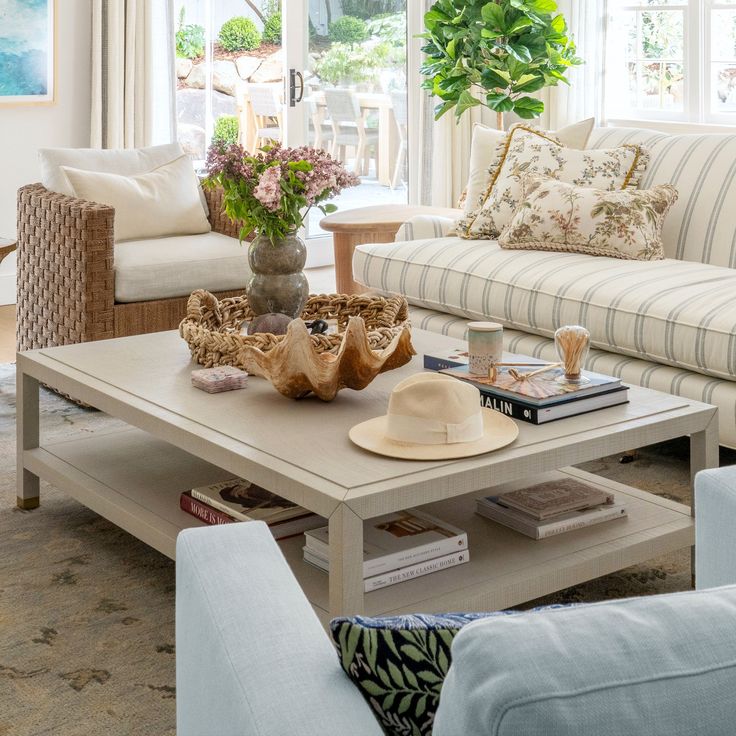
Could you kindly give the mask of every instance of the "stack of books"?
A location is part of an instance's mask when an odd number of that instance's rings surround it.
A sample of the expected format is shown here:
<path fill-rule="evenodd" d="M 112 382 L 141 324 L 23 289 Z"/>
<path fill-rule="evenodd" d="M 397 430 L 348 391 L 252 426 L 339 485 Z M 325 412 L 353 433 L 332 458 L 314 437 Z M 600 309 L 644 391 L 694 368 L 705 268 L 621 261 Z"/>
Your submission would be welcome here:
<path fill-rule="evenodd" d="M 524 488 L 503 492 L 477 499 L 477 513 L 534 539 L 542 539 L 589 526 L 626 517 L 626 509 L 622 504 L 616 503 L 615 496 L 576 479 L 561 477 Z"/>
<path fill-rule="evenodd" d="M 363 566 L 364 590 L 368 592 L 462 564 L 469 560 L 467 532 L 414 508 L 375 518 L 364 524 L 364 562 Z M 304 560 L 324 571 L 329 571 L 329 544 L 328 527 L 324 526 L 305 533 Z"/>
<path fill-rule="evenodd" d="M 180 498 L 180 507 L 186 512 L 208 524 L 218 524 L 258 520 L 267 523 L 275 539 L 279 539 L 302 534 L 306 531 L 325 525 L 325 519 L 248 481 L 238 478 L 233 478 L 226 481 L 206 486 L 199 487 L 183 493 Z"/>
<path fill-rule="evenodd" d="M 588 371 L 582 372 L 587 382 L 580 384 L 561 383 L 557 380 L 563 373 L 561 368 L 552 369 L 527 380 L 517 380 L 510 372 L 510 367 L 499 367 L 495 380 L 469 373 L 467 348 L 424 355 L 424 368 L 440 372 L 467 381 L 479 389 L 483 406 L 500 412 L 512 418 L 538 425 L 544 423 L 626 403 L 628 402 L 628 387 L 622 384 L 620 379 Z M 543 361 L 523 356 L 506 354 L 504 359 L 509 362 L 544 365 Z M 521 374 L 535 370 L 534 366 L 515 369 Z"/>

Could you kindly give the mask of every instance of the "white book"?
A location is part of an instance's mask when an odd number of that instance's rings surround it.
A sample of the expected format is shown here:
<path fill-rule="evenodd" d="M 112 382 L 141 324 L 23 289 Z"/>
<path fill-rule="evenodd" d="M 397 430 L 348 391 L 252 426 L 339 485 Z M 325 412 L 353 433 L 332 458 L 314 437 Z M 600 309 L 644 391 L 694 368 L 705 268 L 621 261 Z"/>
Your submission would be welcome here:
<path fill-rule="evenodd" d="M 440 519 L 415 509 L 409 509 L 368 520 L 364 524 L 364 556 L 363 577 L 366 578 L 467 549 L 468 543 L 466 532 Z M 306 547 L 325 560 L 329 557 L 329 544 L 328 527 L 324 526 L 305 533 Z"/>
<path fill-rule="evenodd" d="M 364 589 L 366 593 L 462 564 L 469 561 L 469 554 L 468 549 L 453 553 L 388 572 L 370 577 L 364 579 Z M 325 559 L 313 554 L 309 549 L 304 547 L 304 560 L 326 572 L 329 572 L 329 564 Z"/>
<path fill-rule="evenodd" d="M 542 539 L 605 522 L 626 517 L 627 513 L 625 507 L 621 504 L 608 504 L 580 511 L 567 513 L 549 519 L 537 521 L 532 517 L 522 512 L 498 504 L 491 500 L 492 496 L 478 499 L 476 510 L 478 514 L 504 525 L 537 540 Z"/>

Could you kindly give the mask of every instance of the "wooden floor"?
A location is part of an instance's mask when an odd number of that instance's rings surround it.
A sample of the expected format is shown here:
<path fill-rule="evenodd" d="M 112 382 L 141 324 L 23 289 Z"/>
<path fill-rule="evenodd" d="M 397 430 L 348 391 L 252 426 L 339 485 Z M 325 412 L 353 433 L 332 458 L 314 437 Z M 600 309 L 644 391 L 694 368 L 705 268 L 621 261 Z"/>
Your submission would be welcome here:
<path fill-rule="evenodd" d="M 0 307 L 0 363 L 7 363 L 15 361 L 15 305 L 5 305 Z"/>
<path fill-rule="evenodd" d="M 10 305 L 0 306 L 0 363 L 6 363 L 15 362 L 15 305 Z M 310 285 L 310 292 L 315 293 L 330 293 L 335 291 L 335 279 L 334 268 L 330 266 L 320 268 L 310 269 L 306 272 Z"/>

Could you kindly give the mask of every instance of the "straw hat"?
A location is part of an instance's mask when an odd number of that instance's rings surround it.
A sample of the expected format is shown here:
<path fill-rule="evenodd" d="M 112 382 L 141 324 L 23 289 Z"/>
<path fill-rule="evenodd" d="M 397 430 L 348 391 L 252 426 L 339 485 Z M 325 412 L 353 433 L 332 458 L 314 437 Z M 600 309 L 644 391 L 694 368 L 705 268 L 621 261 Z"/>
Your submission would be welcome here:
<path fill-rule="evenodd" d="M 388 414 L 364 422 L 352 427 L 348 436 L 357 445 L 372 452 L 402 459 L 435 460 L 469 457 L 498 449 L 514 441 L 518 434 L 518 427 L 513 420 L 495 411 L 480 407 L 480 392 L 474 386 L 449 376 L 437 373 L 419 373 L 400 382 L 393 390 L 389 399 Z"/>

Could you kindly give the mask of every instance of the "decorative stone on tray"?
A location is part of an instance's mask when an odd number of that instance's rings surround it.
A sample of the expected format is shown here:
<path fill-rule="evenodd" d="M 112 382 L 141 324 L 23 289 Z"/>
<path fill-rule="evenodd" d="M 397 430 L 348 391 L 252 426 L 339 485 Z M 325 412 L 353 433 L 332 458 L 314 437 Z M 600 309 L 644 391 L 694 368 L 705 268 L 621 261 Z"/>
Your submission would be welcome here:
<path fill-rule="evenodd" d="M 247 385 L 248 374 L 244 371 L 231 366 L 222 366 L 217 367 L 192 370 L 191 377 L 192 385 L 197 388 L 209 393 L 215 393 L 243 388 Z"/>
<path fill-rule="evenodd" d="M 406 327 L 395 335 L 387 347 L 380 350 L 371 349 L 364 321 L 361 317 L 350 317 L 337 353 L 317 351 L 304 321 L 295 319 L 289 325 L 285 339 L 266 352 L 248 345 L 243 348 L 242 358 L 248 372 L 266 377 L 280 393 L 291 398 L 301 398 L 313 393 L 324 401 L 331 401 L 342 388 L 363 389 L 380 373 L 397 368 L 407 363 L 415 353 L 411 343 L 410 329 Z"/>
<path fill-rule="evenodd" d="M 257 316 L 251 321 L 243 325 L 245 329 L 245 334 L 250 335 L 261 333 L 267 333 L 275 335 L 285 335 L 289 324 L 293 319 L 287 315 L 279 313 L 268 313 Z"/>

